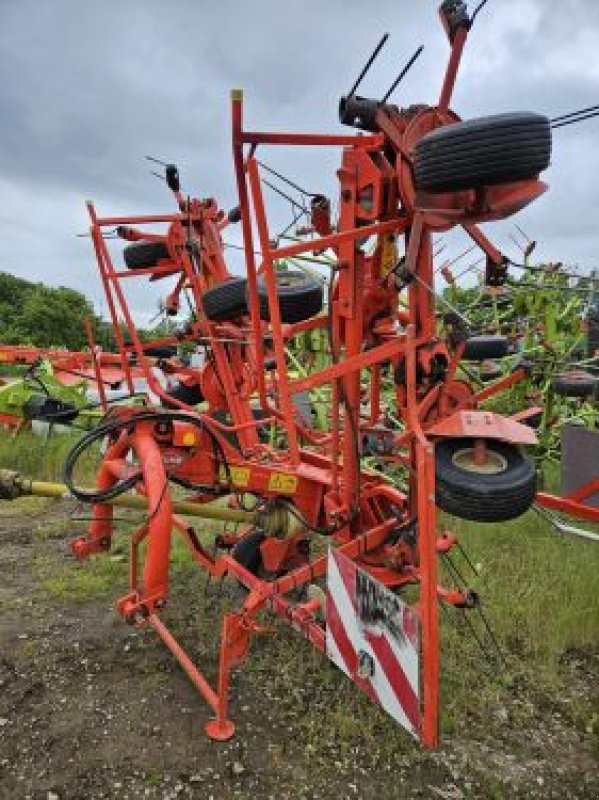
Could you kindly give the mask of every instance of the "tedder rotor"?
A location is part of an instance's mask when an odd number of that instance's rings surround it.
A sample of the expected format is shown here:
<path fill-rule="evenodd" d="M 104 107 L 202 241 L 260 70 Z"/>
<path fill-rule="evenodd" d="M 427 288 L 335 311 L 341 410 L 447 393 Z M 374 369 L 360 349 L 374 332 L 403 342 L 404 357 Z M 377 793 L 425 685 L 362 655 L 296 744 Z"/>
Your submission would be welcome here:
<path fill-rule="evenodd" d="M 537 486 L 534 464 L 520 449 L 537 441 L 522 412 L 516 419 L 478 409 L 481 402 L 526 376 L 524 366 L 480 392 L 455 374 L 468 352 L 478 359 L 502 357 L 508 345 L 503 337 L 472 338 L 461 315 L 436 309 L 431 236 L 459 225 L 485 254 L 487 285 L 498 286 L 506 279 L 507 260 L 478 226 L 516 213 L 547 190 L 539 175 L 550 163 L 551 136 L 548 119 L 535 113 L 513 113 L 462 121 L 450 105 L 459 64 L 472 21 L 462 0 L 444 0 L 439 11 L 451 50 L 438 101 L 401 108 L 388 101 L 357 96 L 357 85 L 339 102 L 340 123 L 360 131 L 332 135 L 258 132 L 244 128 L 242 92 L 231 94 L 233 153 L 239 205 L 227 215 L 213 199 L 191 200 L 181 194 L 176 168 L 167 165 L 167 180 L 179 205 L 177 213 L 129 219 L 99 216 L 90 203 L 91 233 L 123 363 L 134 352 L 160 405 L 116 408 L 70 452 L 65 480 L 73 496 L 91 503 L 93 520 L 86 535 L 71 542 L 77 557 L 109 550 L 113 533 L 112 503 L 132 490 L 143 496 L 149 515 L 132 537 L 131 585 L 117 607 L 128 623 L 153 626 L 214 712 L 205 729 L 210 738 L 225 740 L 235 733 L 229 710 L 230 671 L 244 660 L 264 609 L 283 619 L 332 660 L 360 687 L 428 748 L 438 744 L 440 603 L 464 608 L 476 605 L 476 594 L 464 587 L 442 586 L 437 577 L 437 556 L 459 545 L 455 534 L 437 527 L 437 508 L 480 523 L 507 520 L 523 514 L 533 503 Z M 212 576 L 231 576 L 248 590 L 242 605 L 222 619 L 218 679 L 214 688 L 173 637 L 160 617 L 167 598 L 172 530 L 182 536 L 196 564 Z M 310 224 L 304 238 L 285 245 L 273 240 L 263 192 L 263 169 L 256 155 L 267 147 L 340 148 L 338 215 L 327 197 L 316 193 L 310 197 Z M 190 294 L 193 313 L 183 333 L 163 344 L 189 341 L 206 348 L 204 365 L 179 369 L 180 384 L 168 393 L 153 376 L 127 304 L 122 282 L 138 277 L 177 280 L 166 304 L 176 311 L 182 293 Z M 203 505 L 227 497 L 243 524 L 236 532 L 216 535 L 213 552 L 175 508 Z M 305 376 L 292 376 L 286 347 L 297 334 L 320 329 L 328 337 L 329 359 Z M 77 459 L 88 446 L 104 440 L 106 446 L 95 489 L 82 489 L 73 478 Z M 328 430 L 316 430 L 298 409 L 297 396 L 326 387 L 330 401 Z M 247 276 L 232 276 L 223 255 L 222 230 L 240 221 Z M 330 254 L 328 282 L 300 269 L 280 269 L 282 261 Z M 130 244 L 125 250 L 126 271 L 115 269 L 102 230 L 113 226 Z M 363 466 L 363 456 L 374 448 L 405 478 L 400 482 Z M 382 381 L 393 382 L 392 412 L 399 425 L 389 425 Z M 171 496 L 171 483 L 186 491 L 185 502 Z M 145 225 L 166 224 L 166 233 L 148 233 Z M 144 569 L 137 569 L 143 541 Z"/>

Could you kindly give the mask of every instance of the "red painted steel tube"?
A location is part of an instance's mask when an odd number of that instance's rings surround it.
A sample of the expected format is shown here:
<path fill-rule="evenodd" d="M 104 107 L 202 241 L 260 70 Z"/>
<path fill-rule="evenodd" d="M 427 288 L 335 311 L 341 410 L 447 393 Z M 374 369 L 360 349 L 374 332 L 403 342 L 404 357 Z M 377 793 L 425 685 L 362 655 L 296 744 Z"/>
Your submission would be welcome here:
<path fill-rule="evenodd" d="M 594 508 L 585 504 L 567 497 L 561 497 L 542 492 L 536 494 L 535 502 L 544 507 L 564 513 L 582 520 L 593 522 L 599 522 L 599 508 Z"/>
<path fill-rule="evenodd" d="M 526 374 L 525 370 L 519 368 L 512 373 L 496 383 L 495 383 L 476 393 L 474 396 L 477 402 L 480 402 L 490 397 L 499 392 L 503 391 L 518 382 L 526 378 Z"/>
<path fill-rule="evenodd" d="M 168 572 L 171 541 L 172 510 L 167 478 L 161 451 L 153 437 L 151 423 L 138 423 L 132 437 L 133 448 L 141 467 L 144 485 L 147 495 L 149 512 L 148 523 L 147 550 L 145 559 L 141 597 L 142 602 L 144 595 L 155 596 L 165 596 L 168 586 Z"/>
<path fill-rule="evenodd" d="M 416 311 L 416 331 L 418 336 L 430 340 L 436 338 L 436 323 L 434 309 L 435 300 L 433 283 L 434 279 L 431 234 L 429 230 L 423 229 L 420 241 L 417 272 L 418 279 L 409 288 L 414 291 Z"/>
<path fill-rule="evenodd" d="M 312 618 L 309 612 L 294 607 L 294 605 L 285 598 L 277 594 L 273 594 L 268 601 L 268 605 L 271 611 L 284 620 L 320 650 L 324 652 L 326 648 L 326 634 L 325 629 Z"/>
<path fill-rule="evenodd" d="M 288 375 L 285 349 L 272 253 L 270 249 L 269 238 L 257 164 L 256 159 L 250 158 L 247 164 L 247 168 L 256 216 L 261 249 L 263 257 L 264 275 L 266 282 L 268 297 L 270 324 L 277 367 L 277 372 L 281 406 L 284 414 L 291 462 L 295 464 L 299 463 L 299 445 L 294 418 L 295 413 L 290 388 L 291 382 Z"/>
<path fill-rule="evenodd" d="M 579 503 L 588 498 L 592 498 L 594 494 L 599 493 L 599 477 L 595 477 L 576 488 L 565 498 Z"/>
<path fill-rule="evenodd" d="M 100 227 L 138 224 L 151 224 L 165 222 L 171 222 L 182 218 L 182 215 L 170 213 L 151 215 L 132 217 L 97 217 L 96 222 Z"/>
<path fill-rule="evenodd" d="M 422 637 L 423 715 L 421 738 L 425 747 L 436 748 L 438 743 L 439 674 L 440 668 L 437 580 L 435 473 L 434 448 L 426 438 L 420 425 L 418 403 L 416 395 L 416 326 L 412 324 L 407 327 L 406 370 L 407 421 L 414 438 L 412 444 L 412 456 L 416 469 L 416 474 L 410 478 L 411 511 L 416 514 L 418 521 L 418 541 L 421 589 L 420 598 Z"/>
<path fill-rule="evenodd" d="M 322 316 L 313 317 L 304 321 L 284 326 L 285 334 L 288 339 L 300 333 L 322 328 L 327 326 L 328 319 L 326 315 L 320 315 Z"/>
<path fill-rule="evenodd" d="M 503 260 L 503 256 L 500 250 L 496 248 L 478 226 L 470 224 L 464 224 L 464 229 L 473 241 L 488 255 L 492 262 L 498 265 L 502 264 Z"/>
<path fill-rule="evenodd" d="M 350 359 L 342 361 L 329 367 L 300 379 L 290 381 L 290 387 L 293 393 L 308 390 L 368 367 L 399 355 L 405 348 L 405 340 L 401 338 L 390 341 L 354 356 Z"/>
<path fill-rule="evenodd" d="M 233 155 L 238 191 L 247 275 L 249 306 L 254 341 L 256 362 L 256 378 L 259 397 L 263 408 L 267 408 L 267 399 L 264 360 L 264 349 L 261 326 L 259 302 L 257 292 L 257 274 L 254 243 L 243 151 L 243 92 L 234 89 L 231 93 L 232 136 Z"/>
<path fill-rule="evenodd" d="M 156 242 L 167 243 L 167 236 L 163 234 L 158 234 L 142 231 L 128 226 L 120 226 L 126 229 L 119 232 L 119 237 L 128 242 L 138 242 L 142 241 L 147 242 Z"/>
<path fill-rule="evenodd" d="M 424 217 L 422 213 L 416 212 L 406 245 L 406 268 L 408 272 L 414 275 L 418 275 L 420 267 L 419 261 L 419 257 L 424 227 Z M 417 280 L 411 282 L 408 288 L 409 304 L 409 316 L 410 324 L 415 326 L 416 335 L 421 335 L 421 322 L 419 314 L 421 307 L 419 300 L 420 295 L 422 291 L 422 286 Z"/>
<path fill-rule="evenodd" d="M 361 149 L 368 149 L 377 150 L 384 145 L 384 138 L 381 134 L 359 136 L 353 135 L 315 134 L 298 134 L 263 132 L 242 132 L 241 141 L 246 144 L 255 145 L 261 144 L 280 145 L 321 146 L 330 146 L 353 147 Z"/>
<path fill-rule="evenodd" d="M 109 278 L 109 272 L 110 258 L 104 240 L 101 235 L 95 209 L 92 203 L 88 202 L 87 207 L 92 223 L 91 235 L 97 257 L 101 277 L 112 323 L 115 338 L 121 359 L 121 364 L 126 376 L 127 384 L 130 394 L 135 392 L 130 366 L 126 354 L 124 340 Z"/>
<path fill-rule="evenodd" d="M 113 507 L 107 504 L 95 503 L 91 507 L 92 517 L 87 536 L 78 537 L 71 543 L 71 547 L 77 557 L 83 557 L 89 553 L 108 548 L 112 534 Z M 108 447 L 96 478 L 96 486 L 98 490 L 103 491 L 113 486 L 116 480 L 111 465 L 114 460 L 120 460 L 125 457 L 130 447 L 129 437 L 121 436 Z"/>
<path fill-rule="evenodd" d="M 460 27 L 456 32 L 452 45 L 450 56 L 443 83 L 439 99 L 438 106 L 440 111 L 445 111 L 449 108 L 462 55 L 468 34 L 468 29 L 464 27 Z"/>
<path fill-rule="evenodd" d="M 421 588 L 420 595 L 422 642 L 423 700 L 422 740 L 425 746 L 435 749 L 438 745 L 439 676 L 440 670 L 437 577 L 435 478 L 434 450 L 430 443 L 424 444 L 417 442 L 416 447 L 418 529 L 418 538 Z"/>
<path fill-rule="evenodd" d="M 214 711 L 217 711 L 219 698 L 217 694 L 208 683 L 189 657 L 157 615 L 153 614 L 148 617 L 148 623 L 151 624 L 165 644 L 179 663 L 192 682 Z"/>
<path fill-rule="evenodd" d="M 313 239 L 273 250 L 269 253 L 274 260 L 289 258 L 307 252 L 324 250 L 338 245 L 343 242 L 352 241 L 381 233 L 400 232 L 406 227 L 407 221 L 400 219 L 394 219 L 358 228 L 354 228 L 338 233 Z"/>
<path fill-rule="evenodd" d="M 114 271 L 114 278 L 125 279 L 138 278 L 142 276 L 153 276 L 154 278 L 165 277 L 179 272 L 180 268 L 175 265 L 164 265 L 166 266 L 154 267 L 150 267 L 138 269 L 131 271 Z"/>
<path fill-rule="evenodd" d="M 103 411 L 106 412 L 108 408 L 106 393 L 101 371 L 98 361 L 96 347 L 91 320 L 87 315 L 84 320 L 84 325 L 90 349 L 90 353 L 101 405 Z"/>

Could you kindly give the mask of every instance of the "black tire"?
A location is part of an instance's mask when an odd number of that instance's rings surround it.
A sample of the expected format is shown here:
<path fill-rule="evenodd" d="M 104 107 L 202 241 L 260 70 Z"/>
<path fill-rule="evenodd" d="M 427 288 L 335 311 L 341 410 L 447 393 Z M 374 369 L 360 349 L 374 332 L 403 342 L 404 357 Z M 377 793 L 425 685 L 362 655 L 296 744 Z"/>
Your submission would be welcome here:
<path fill-rule="evenodd" d="M 156 267 L 158 261 L 167 259 L 170 260 L 170 255 L 166 244 L 162 242 L 145 242 L 136 242 L 124 248 L 123 257 L 127 268 L 131 270 Z"/>
<path fill-rule="evenodd" d="M 179 401 L 191 406 L 195 406 L 204 400 L 199 384 L 185 385 L 180 383 L 167 391 L 168 396 Z M 161 402 L 162 406 L 171 408 L 178 407 L 174 404 L 171 404 L 163 398 Z"/>
<path fill-rule="evenodd" d="M 246 279 L 235 277 L 227 280 L 207 290 L 202 296 L 202 305 L 207 318 L 213 321 L 224 321 L 235 319 L 248 313 L 248 308 L 246 298 Z"/>
<path fill-rule="evenodd" d="M 319 314 L 323 306 L 323 282 L 316 278 L 302 271 L 290 270 L 276 272 L 277 293 L 279 301 L 280 314 L 282 322 L 291 324 L 309 319 Z M 264 320 L 270 320 L 266 283 L 263 276 L 259 276 L 257 288 L 260 306 L 260 317 Z"/>
<path fill-rule="evenodd" d="M 261 573 L 263 565 L 260 546 L 266 537 L 264 533 L 260 532 L 253 532 L 241 539 L 232 549 L 231 554 L 234 559 L 252 574 L 257 575 Z"/>
<path fill-rule="evenodd" d="M 582 371 L 574 371 L 555 376 L 552 381 L 552 386 L 556 394 L 567 397 L 582 398 L 593 396 L 596 388 L 597 380 L 594 376 L 589 373 Z"/>
<path fill-rule="evenodd" d="M 455 123 L 439 128 L 424 136 L 416 145 L 414 163 L 414 174 L 416 189 L 428 192 L 449 192 L 533 178 L 549 166 L 551 153 L 551 134 L 548 118 L 534 113 L 521 112 L 490 116 Z"/>
<path fill-rule="evenodd" d="M 480 361 L 490 359 L 503 358 L 508 354 L 509 348 L 509 342 L 507 337 L 501 336 L 475 336 L 467 339 L 462 359 L 472 361 Z"/>
<path fill-rule="evenodd" d="M 142 343 L 143 352 L 146 356 L 159 359 L 168 359 L 177 356 L 177 347 L 174 345 L 166 345 L 151 347 L 144 347 Z"/>
<path fill-rule="evenodd" d="M 483 522 L 496 522 L 517 518 L 528 510 L 534 501 L 537 484 L 537 478 L 534 463 L 513 444 L 487 439 L 486 444 L 489 460 L 499 471 L 492 473 L 480 473 L 478 467 L 457 463 L 457 458 L 468 460 L 473 447 L 473 439 L 461 438 L 442 440 L 435 445 L 436 473 L 436 503 L 440 509 L 460 518 Z"/>

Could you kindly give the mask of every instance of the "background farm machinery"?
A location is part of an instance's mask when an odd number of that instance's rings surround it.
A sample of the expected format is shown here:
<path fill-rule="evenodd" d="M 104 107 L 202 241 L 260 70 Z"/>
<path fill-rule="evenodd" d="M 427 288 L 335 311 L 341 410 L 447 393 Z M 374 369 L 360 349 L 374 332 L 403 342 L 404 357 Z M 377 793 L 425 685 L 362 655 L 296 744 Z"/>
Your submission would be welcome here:
<path fill-rule="evenodd" d="M 80 424 L 91 421 L 84 408 L 88 407 L 87 384 L 84 380 L 78 384 L 66 386 L 54 377 L 50 363 L 46 361 L 41 360 L 34 362 L 22 377 L 14 378 L 0 386 L 0 425 L 11 430 L 14 437 L 25 427 L 29 427 L 35 421 L 43 421 L 52 426 L 56 424 L 68 425 L 80 416 Z"/>
<path fill-rule="evenodd" d="M 469 379 L 482 386 L 511 373 L 518 364 L 526 365 L 527 376 L 492 404 L 498 410 L 513 413 L 526 406 L 538 406 L 538 413 L 528 420 L 536 428 L 540 442 L 534 453 L 538 464 L 559 461 L 561 430 L 565 424 L 575 424 L 594 430 L 598 422 L 597 407 L 599 380 L 599 352 L 596 332 L 596 294 L 599 283 L 594 275 L 586 277 L 576 275 L 559 264 L 533 265 L 526 263 L 524 267 L 527 271 L 521 279 L 509 279 L 500 290 L 481 286 L 462 290 L 454 284 L 443 294 L 475 329 L 485 335 L 505 337 L 503 349 L 472 351 L 469 355 L 474 364 L 461 366 Z M 442 268 L 445 278 L 453 282 L 453 276 L 447 268 Z"/>
<path fill-rule="evenodd" d="M 130 591 L 118 601 L 118 610 L 129 623 L 154 627 L 215 713 L 205 729 L 213 739 L 228 739 L 235 731 L 228 711 L 230 671 L 245 659 L 251 638 L 263 630 L 257 616 L 266 609 L 294 627 L 429 748 L 438 744 L 440 603 L 464 610 L 479 608 L 478 596 L 465 585 L 443 586 L 437 576 L 437 557 L 460 548 L 455 534 L 437 526 L 437 508 L 480 523 L 513 519 L 531 507 L 537 491 L 535 464 L 521 449 L 538 441 L 527 420 L 538 412 L 532 407 L 509 417 L 479 406 L 530 376 L 523 362 L 493 382 L 478 387 L 459 370 L 465 359 L 479 360 L 507 355 L 507 339 L 499 332 L 474 337 L 461 310 L 437 306 L 432 236 L 460 225 L 484 254 L 486 284 L 498 291 L 507 284 L 507 261 L 478 226 L 512 216 L 547 190 L 538 176 L 549 164 L 551 137 L 548 119 L 536 114 L 507 114 L 462 122 L 449 106 L 459 64 L 472 21 L 463 2 L 445 0 L 439 14 L 452 49 L 438 103 L 401 108 L 388 102 L 396 81 L 382 101 L 355 94 L 382 42 L 339 108 L 340 121 L 361 133 L 326 135 L 247 131 L 243 124 L 243 94 L 234 90 L 231 100 L 233 153 L 240 205 L 226 213 L 215 200 L 184 197 L 175 166 L 166 164 L 165 177 L 179 208 L 175 213 L 123 218 L 99 216 L 90 203 L 91 233 L 118 347 L 125 384 L 133 394 L 132 360 L 143 373 L 154 401 L 142 408 L 116 407 L 73 448 L 65 468 L 66 487 L 75 497 L 93 505 L 89 532 L 71 543 L 78 558 L 109 550 L 113 534 L 112 506 L 135 491 L 149 510 L 146 520 L 131 536 Z M 196 563 L 212 577 L 232 576 L 248 591 L 240 608 L 223 616 L 217 684 L 214 689 L 167 629 L 161 615 L 167 597 L 172 530 L 181 535 Z M 338 215 L 324 195 L 311 196 L 308 224 L 299 242 L 273 241 L 264 194 L 264 168 L 256 153 L 268 147 L 341 147 Z M 191 343 L 206 351 L 202 366 L 172 366 L 178 382 L 169 389 L 158 378 L 137 331 L 123 287 L 134 278 L 174 281 L 163 307 L 174 316 L 187 295 L 192 313 L 179 334 L 151 343 L 154 348 Z M 243 527 L 212 537 L 211 548 L 181 515 L 192 507 L 196 516 L 233 516 Z M 222 232 L 238 222 L 242 229 L 246 277 L 233 276 L 225 262 Z M 80 456 L 102 442 L 104 447 L 96 488 L 81 488 L 76 475 Z M 323 397 L 328 411 L 317 425 L 302 412 L 299 395 Z M 116 268 L 103 232 L 110 228 L 130 244 L 123 250 L 126 269 Z M 288 264 L 290 259 L 320 259 L 324 252 L 329 281 Z M 44 490 L 5 474 L 4 493 Z M 226 500 L 230 508 L 213 508 L 213 500 Z M 363 462 L 374 456 L 377 469 Z"/>
<path fill-rule="evenodd" d="M 57 425 L 62 430 L 68 427 L 88 429 L 100 420 L 110 405 L 128 403 L 140 404 L 151 401 L 144 372 L 135 362 L 135 358 L 130 357 L 125 372 L 121 355 L 100 350 L 90 337 L 90 350 L 82 352 L 29 346 L 0 345 L 0 369 L 8 367 L 10 372 L 0 379 L 0 425 L 11 430 L 14 436 L 34 423 L 45 425 L 50 435 Z M 177 371 L 185 365 L 178 357 L 176 347 L 154 347 L 144 343 L 144 352 L 151 370 L 168 392 L 178 386 Z M 125 384 L 126 374 L 131 378 L 131 385 Z M 88 334 L 91 338 L 91 329 L 88 325 Z"/>
<path fill-rule="evenodd" d="M 32 422 L 42 422 L 51 426 L 58 425 L 67 426 L 75 423 L 79 426 L 89 427 L 102 416 L 101 402 L 90 402 L 90 387 L 95 386 L 97 395 L 101 392 L 104 399 L 108 390 L 116 391 L 120 386 L 123 376 L 118 357 L 110 353 L 103 353 L 93 347 L 87 352 L 75 352 L 61 349 L 41 348 L 30 346 L 0 345 L 0 367 L 8 367 L 12 374 L 6 376 L 0 386 L 0 423 L 17 435 L 22 428 L 30 426 Z"/>

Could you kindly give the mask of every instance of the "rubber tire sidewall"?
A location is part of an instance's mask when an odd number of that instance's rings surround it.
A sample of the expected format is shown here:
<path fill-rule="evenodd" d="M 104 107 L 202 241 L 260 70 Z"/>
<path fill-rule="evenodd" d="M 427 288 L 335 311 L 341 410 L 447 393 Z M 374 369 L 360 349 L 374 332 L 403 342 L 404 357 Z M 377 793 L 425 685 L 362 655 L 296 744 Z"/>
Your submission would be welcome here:
<path fill-rule="evenodd" d="M 228 321 L 246 315 L 248 311 L 246 296 L 247 288 L 247 279 L 239 277 L 232 277 L 212 287 L 202 294 L 202 305 L 207 318 L 216 322 Z"/>
<path fill-rule="evenodd" d="M 241 539 L 236 543 L 231 552 L 231 556 L 242 566 L 254 575 L 259 575 L 263 567 L 263 563 L 260 548 L 261 543 L 265 540 L 266 536 L 263 532 L 258 531 L 254 531 Z"/>
<path fill-rule="evenodd" d="M 518 112 L 478 118 L 445 125 L 424 136 L 416 145 L 414 160 L 414 176 L 416 188 L 425 192 L 438 193 L 458 191 L 534 178 L 549 166 L 551 151 L 551 133 L 548 119 L 540 114 Z"/>
<path fill-rule="evenodd" d="M 123 257 L 126 267 L 131 270 L 150 268 L 155 267 L 160 260 L 170 260 L 170 255 L 167 247 L 164 242 L 148 242 L 140 241 L 131 244 L 124 248 L 123 253 Z"/>
<path fill-rule="evenodd" d="M 473 440 L 469 438 L 443 439 L 435 445 L 436 484 L 436 502 L 440 509 L 460 518 L 482 522 L 498 522 L 517 518 L 527 511 L 533 503 L 536 492 L 537 478 L 534 462 L 515 445 L 494 440 L 486 440 L 486 446 L 507 460 L 507 468 L 505 472 L 493 475 L 478 474 L 464 470 L 452 462 L 452 456 L 460 450 L 473 448 Z"/>
<path fill-rule="evenodd" d="M 279 303 L 279 310 L 282 323 L 292 324 L 304 321 L 318 315 L 322 311 L 324 298 L 323 282 L 305 272 L 294 270 L 275 272 L 277 283 L 277 295 Z M 270 320 L 267 288 L 264 276 L 259 276 L 257 283 L 257 290 L 260 308 L 260 317 L 264 320 Z M 279 282 L 290 276 L 301 281 L 300 285 L 286 287 Z"/>
<path fill-rule="evenodd" d="M 552 381 L 552 387 L 555 393 L 563 397 L 580 398 L 592 397 L 595 393 L 598 381 L 593 376 L 589 375 L 588 379 L 579 381 L 568 379 L 568 375 L 556 375 Z"/>
<path fill-rule="evenodd" d="M 475 336 L 467 339 L 462 357 L 463 360 L 472 361 L 478 361 L 498 359 L 502 358 L 508 355 L 509 349 L 509 341 L 507 337 L 501 336 Z"/>

